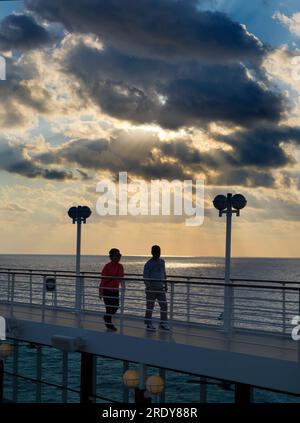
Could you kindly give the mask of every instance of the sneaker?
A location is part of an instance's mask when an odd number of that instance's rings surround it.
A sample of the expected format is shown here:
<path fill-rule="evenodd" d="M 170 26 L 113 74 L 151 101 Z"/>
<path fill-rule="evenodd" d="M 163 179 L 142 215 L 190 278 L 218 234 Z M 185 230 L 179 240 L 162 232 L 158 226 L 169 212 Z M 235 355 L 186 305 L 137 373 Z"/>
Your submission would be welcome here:
<path fill-rule="evenodd" d="M 146 325 L 146 330 L 149 331 L 155 332 L 156 330 L 156 328 L 151 324 L 153 323 L 150 323 Z"/>
<path fill-rule="evenodd" d="M 160 329 L 166 331 L 170 331 L 170 328 L 167 323 L 160 323 L 159 328 Z"/>
<path fill-rule="evenodd" d="M 117 331 L 117 328 L 112 324 L 107 324 L 106 327 L 108 331 L 115 332 Z"/>

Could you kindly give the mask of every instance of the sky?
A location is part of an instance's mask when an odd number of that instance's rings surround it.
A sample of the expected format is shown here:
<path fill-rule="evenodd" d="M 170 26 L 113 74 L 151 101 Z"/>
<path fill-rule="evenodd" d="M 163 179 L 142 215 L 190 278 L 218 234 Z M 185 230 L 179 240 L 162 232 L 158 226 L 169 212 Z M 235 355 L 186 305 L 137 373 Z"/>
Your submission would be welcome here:
<path fill-rule="evenodd" d="M 124 255 L 148 255 L 152 244 L 160 244 L 164 255 L 193 256 L 223 256 L 225 247 L 225 217 L 220 218 L 212 203 L 216 194 L 241 193 L 247 198 L 247 205 L 239 217 L 233 216 L 232 254 L 241 257 L 299 257 L 300 217 L 300 1 L 292 0 L 141 0 L 28 0 L 23 1 L 0 1 L 0 55 L 6 59 L 7 79 L 0 82 L 0 97 L 3 105 L 0 111 L 0 226 L 2 238 L 0 253 L 73 254 L 75 246 L 75 228 L 66 214 L 69 207 L 80 204 L 89 206 L 93 213 L 83 229 L 82 253 L 87 254 L 105 254 L 112 247 L 118 247 Z M 203 180 L 205 185 L 204 222 L 199 226 L 186 226 L 184 218 L 169 216 L 99 216 L 96 207 L 99 196 L 96 184 L 103 180 L 117 181 L 119 172 L 128 172 L 129 181 L 140 180 L 148 187 L 152 180 Z"/>

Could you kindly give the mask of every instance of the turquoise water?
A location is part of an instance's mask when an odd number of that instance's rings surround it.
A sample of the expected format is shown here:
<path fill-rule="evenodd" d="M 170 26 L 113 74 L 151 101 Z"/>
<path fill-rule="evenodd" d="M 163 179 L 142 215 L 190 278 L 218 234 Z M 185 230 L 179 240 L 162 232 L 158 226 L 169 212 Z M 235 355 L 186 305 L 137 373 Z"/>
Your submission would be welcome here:
<path fill-rule="evenodd" d="M 232 260 L 232 277 L 299 281 L 300 277 L 300 259 L 253 259 L 241 258 Z M 97 395 L 116 401 L 122 401 L 123 395 L 122 375 L 123 371 L 123 362 L 102 357 L 97 357 Z M 173 275 L 222 277 L 224 273 L 224 261 L 220 258 L 171 258 L 166 258 L 168 275 Z M 74 270 L 74 256 L 39 256 L 1 255 L 0 260 L 0 267 L 19 268 L 70 270 Z M 198 402 L 200 395 L 199 377 L 191 375 L 182 374 L 172 371 L 166 371 L 166 383 L 165 400 L 169 402 Z M 42 380 L 53 384 L 62 385 L 62 353 L 54 348 L 42 347 Z M 34 379 L 36 375 L 36 362 L 37 348 L 32 348 L 21 342 L 18 367 L 18 374 Z M 218 381 L 208 380 L 212 384 L 207 384 L 207 402 L 234 402 L 234 390 L 222 389 Z M 80 376 L 80 356 L 77 352 L 69 355 L 69 364 L 68 373 L 69 387 L 75 390 L 79 390 Z M 255 389 L 253 397 L 255 402 L 300 402 L 299 398 Z M 35 402 L 36 383 L 18 378 L 18 402 Z M 103 265 L 107 261 L 106 257 L 87 256 L 82 258 L 82 271 L 99 271 Z M 122 260 L 127 273 L 141 273 L 146 257 L 126 257 Z M 42 403 L 61 402 L 61 390 L 55 387 L 42 386 Z M 7 399 L 12 399 L 12 376 L 5 375 L 5 395 Z M 68 392 L 68 402 L 79 402 L 79 395 L 75 392 Z M 9 358 L 5 365 L 6 372 L 13 372 L 13 359 Z M 148 374 L 156 374 L 158 369 L 150 368 Z M 136 368 L 136 363 L 130 363 L 130 368 Z"/>

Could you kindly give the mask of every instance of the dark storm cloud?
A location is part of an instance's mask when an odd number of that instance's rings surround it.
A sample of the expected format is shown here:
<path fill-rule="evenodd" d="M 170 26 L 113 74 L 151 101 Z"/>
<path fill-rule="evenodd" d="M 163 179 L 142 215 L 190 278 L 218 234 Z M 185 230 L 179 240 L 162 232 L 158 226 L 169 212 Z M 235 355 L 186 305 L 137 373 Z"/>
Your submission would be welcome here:
<path fill-rule="evenodd" d="M 232 155 L 236 162 L 249 167 L 266 168 L 278 168 L 283 167 L 289 164 L 294 164 L 295 160 L 285 152 L 280 143 L 300 143 L 300 128 L 292 128 L 285 126 L 275 126 L 273 127 L 261 127 L 251 130 L 239 131 L 229 136 L 219 136 L 218 139 L 225 142 L 233 147 L 234 151 Z"/>
<path fill-rule="evenodd" d="M 270 171 L 294 164 L 294 160 L 284 150 L 281 143 L 299 142 L 299 130 L 280 126 L 280 122 L 286 116 L 287 106 L 284 96 L 277 92 L 271 87 L 260 64 L 268 49 L 241 25 L 232 21 L 228 16 L 217 12 L 207 12 L 196 9 L 197 0 L 26 0 L 27 7 L 37 15 L 51 22 L 60 22 L 71 32 L 97 35 L 104 44 L 103 50 L 93 48 L 82 42 L 63 44 L 66 54 L 60 66 L 63 72 L 76 78 L 80 95 L 89 104 L 91 100 L 110 116 L 137 124 L 156 124 L 167 129 L 177 129 L 181 127 L 199 127 L 208 130 L 210 122 L 216 122 L 229 127 L 240 127 L 245 128 L 227 136 L 220 136 L 216 139 L 233 147 L 228 151 L 214 149 L 202 153 L 187 140 L 160 143 L 158 139 L 146 140 L 144 135 L 142 139 L 133 141 L 120 136 L 99 140 L 77 140 L 68 142 L 57 148 L 50 148 L 42 154 L 36 153 L 32 158 L 38 167 L 70 164 L 85 175 L 87 170 L 108 170 L 114 175 L 122 169 L 146 179 L 158 178 L 179 179 L 188 178 L 200 173 L 206 176 L 209 184 L 275 187 L 277 183 Z"/>
<path fill-rule="evenodd" d="M 105 43 L 102 51 L 79 42 L 69 52 L 64 61 L 63 68 L 67 74 L 73 74 L 80 82 L 80 96 L 85 95 L 87 103 L 91 98 L 107 114 L 115 118 L 129 121 L 135 124 L 157 124 L 164 128 L 175 129 L 186 126 L 206 127 L 210 122 L 218 122 L 230 125 L 254 126 L 258 123 L 279 122 L 284 113 L 286 106 L 283 96 L 269 89 L 267 80 L 259 65 L 267 50 L 260 41 L 246 31 L 244 27 L 223 14 L 196 9 L 197 1 L 188 0 L 81 0 L 74 2 L 67 0 L 27 0 L 28 8 L 51 22 L 61 22 L 69 31 L 97 34 Z M 249 71 L 243 63 L 250 67 L 253 77 L 249 77 Z"/>
<path fill-rule="evenodd" d="M 59 169 L 50 169 L 43 167 L 39 165 L 33 160 L 25 154 L 25 146 L 20 144 L 14 144 L 10 143 L 5 140 L 0 140 L 0 169 L 11 173 L 30 178 L 43 178 L 49 180 L 56 180 L 60 181 L 72 179 L 75 179 L 72 173 L 68 171 Z"/>
<path fill-rule="evenodd" d="M 195 62 L 172 64 L 157 60 L 131 57 L 110 48 L 100 51 L 80 43 L 65 57 L 64 69 L 66 73 L 73 73 L 81 82 L 81 86 L 86 94 L 87 99 L 92 98 L 102 109 L 106 113 L 116 118 L 127 120 L 138 124 L 147 123 L 155 123 L 163 127 L 174 129 L 183 126 L 204 126 L 211 122 L 217 121 L 237 125 L 253 126 L 260 122 L 279 122 L 285 108 L 285 102 L 282 96 L 263 87 L 260 80 L 256 81 L 250 78 L 246 69 L 242 64 L 231 64 L 215 66 L 202 64 Z"/>
<path fill-rule="evenodd" d="M 27 7 L 49 21 L 62 23 L 70 32 L 94 33 L 101 37 L 105 43 L 128 53 L 145 57 L 160 58 L 171 60 L 182 60 L 199 59 L 214 62 L 245 60 L 259 61 L 265 52 L 262 45 L 256 38 L 249 34 L 243 26 L 233 21 L 223 13 L 197 10 L 197 0 L 78 0 L 74 1 L 66 0 L 26 0 Z"/>
<path fill-rule="evenodd" d="M 263 187 L 268 188 L 272 188 L 276 185 L 276 181 L 273 175 L 268 172 L 257 171 L 253 169 L 249 170 L 240 168 L 238 169 L 223 169 L 219 167 L 218 169 L 219 173 L 216 175 L 208 175 L 207 182 L 209 185 L 224 186 L 230 186 L 234 185 L 239 186 L 243 186 L 249 188 Z"/>
<path fill-rule="evenodd" d="M 7 51 L 14 49 L 26 50 L 38 48 L 50 43 L 51 38 L 46 29 L 37 23 L 31 16 L 25 15 L 11 14 L 3 19 L 0 23 L 0 50 Z"/>

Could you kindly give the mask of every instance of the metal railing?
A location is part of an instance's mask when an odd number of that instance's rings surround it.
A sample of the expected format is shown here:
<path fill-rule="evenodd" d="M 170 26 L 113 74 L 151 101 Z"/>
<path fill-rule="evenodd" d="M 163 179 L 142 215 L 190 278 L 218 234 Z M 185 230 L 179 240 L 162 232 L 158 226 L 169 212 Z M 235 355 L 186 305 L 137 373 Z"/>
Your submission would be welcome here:
<path fill-rule="evenodd" d="M 229 315 L 229 330 L 239 330 L 254 333 L 263 333 L 271 335 L 291 336 L 292 327 L 292 318 L 296 315 L 300 315 L 300 282 L 265 280 L 239 279 L 232 279 L 229 285 L 231 296 L 230 304 L 224 304 L 224 280 L 220 278 L 183 276 L 176 276 L 168 275 L 166 298 L 168 306 L 169 323 L 180 333 L 184 333 L 188 325 L 190 336 L 197 336 L 197 327 L 205 328 L 222 329 L 225 325 L 223 315 Z M 83 316 L 86 321 L 95 321 L 95 315 L 105 315 L 105 308 L 103 301 L 99 301 L 99 283 L 101 276 L 93 272 L 81 272 L 80 277 L 80 292 L 76 291 L 76 273 L 69 271 L 19 269 L 2 269 L 0 271 L 0 303 L 8 305 L 10 309 L 10 316 L 14 317 L 16 307 L 18 306 L 18 313 L 22 313 L 22 306 L 31 306 L 31 313 L 36 313 L 43 323 L 48 314 L 52 311 L 65 311 L 64 319 L 74 319 L 75 315 L 79 326 Z M 123 328 L 126 319 L 126 326 L 139 327 L 144 320 L 146 306 L 145 281 L 140 274 L 127 274 L 121 279 L 120 288 L 120 307 L 117 315 Z M 56 278 L 56 289 L 52 292 L 47 292 L 46 283 L 48 275 Z M 159 319 L 159 307 L 155 306 L 153 317 L 154 321 Z M 230 308 L 230 313 L 224 313 L 226 306 Z M 108 280 L 116 278 L 104 277 Z"/>

